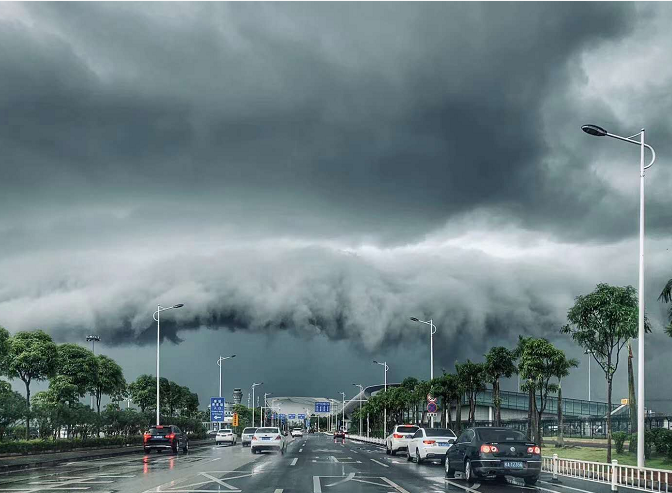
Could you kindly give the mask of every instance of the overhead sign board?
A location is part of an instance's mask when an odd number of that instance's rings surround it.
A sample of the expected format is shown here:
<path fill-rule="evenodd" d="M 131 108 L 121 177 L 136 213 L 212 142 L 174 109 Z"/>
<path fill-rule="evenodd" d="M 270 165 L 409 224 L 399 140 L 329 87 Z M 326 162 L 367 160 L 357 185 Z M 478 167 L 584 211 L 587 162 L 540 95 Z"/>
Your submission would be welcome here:
<path fill-rule="evenodd" d="M 302 419 L 302 420 L 306 418 L 306 415 L 304 414 L 298 414 L 298 419 Z"/>
<path fill-rule="evenodd" d="M 331 412 L 330 407 L 332 405 L 328 402 L 315 402 L 315 412 L 318 413 L 327 413 Z"/>
<path fill-rule="evenodd" d="M 296 414 L 288 414 L 288 419 L 296 419 Z"/>
<path fill-rule="evenodd" d="M 225 398 L 221 397 L 211 397 L 210 409 L 211 417 L 211 422 L 224 422 Z"/>

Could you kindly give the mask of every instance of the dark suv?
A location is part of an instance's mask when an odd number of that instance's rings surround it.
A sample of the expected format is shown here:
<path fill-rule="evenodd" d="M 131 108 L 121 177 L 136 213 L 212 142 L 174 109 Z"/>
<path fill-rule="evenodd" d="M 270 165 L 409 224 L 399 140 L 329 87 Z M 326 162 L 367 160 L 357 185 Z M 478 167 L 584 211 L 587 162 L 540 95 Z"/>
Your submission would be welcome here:
<path fill-rule="evenodd" d="M 189 451 L 189 443 L 187 435 L 174 425 L 152 425 L 143 437 L 143 445 L 145 453 L 149 453 L 153 448 L 160 452 L 162 449 L 170 449 L 176 454 L 180 448 L 185 452 Z"/>

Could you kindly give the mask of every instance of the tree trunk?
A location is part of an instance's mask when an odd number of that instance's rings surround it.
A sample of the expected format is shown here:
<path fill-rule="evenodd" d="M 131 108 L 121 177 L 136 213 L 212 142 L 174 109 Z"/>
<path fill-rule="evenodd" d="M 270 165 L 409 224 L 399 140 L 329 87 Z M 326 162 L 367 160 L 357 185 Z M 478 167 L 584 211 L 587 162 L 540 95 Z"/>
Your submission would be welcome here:
<path fill-rule="evenodd" d="M 26 422 L 26 440 L 30 440 L 30 380 L 24 380 L 24 381 L 26 388 L 26 401 L 27 405 Z"/>
<path fill-rule="evenodd" d="M 461 398 L 458 398 L 456 409 L 456 422 L 457 433 L 458 435 L 461 431 L 461 413 L 462 405 Z"/>
<path fill-rule="evenodd" d="M 528 391 L 528 414 L 527 433 L 529 441 L 534 441 L 534 436 L 533 417 L 534 413 L 533 394 L 531 387 Z"/>
<path fill-rule="evenodd" d="M 543 445 L 542 430 L 542 423 L 543 405 L 539 408 L 537 408 L 536 394 L 534 399 L 535 411 L 536 425 L 537 435 L 537 439 L 536 443 L 541 447 Z M 542 398 L 541 391 L 540 391 L 540 402 Z"/>
<path fill-rule="evenodd" d="M 496 419 L 495 417 L 496 426 L 501 426 L 501 395 L 500 380 L 501 379 L 497 378 L 495 383 L 496 387 L 496 394 L 495 398 L 496 410 Z"/>
<path fill-rule="evenodd" d="M 557 411 L 558 415 L 558 429 L 557 442 L 557 446 L 564 447 L 563 419 L 562 404 L 562 394 L 561 381 L 560 379 L 558 390 L 558 407 Z"/>
<path fill-rule="evenodd" d="M 611 463 L 612 459 L 612 445 L 611 447 L 612 429 L 611 411 L 612 403 L 612 380 L 613 376 L 611 374 L 607 381 L 608 389 L 607 402 L 608 400 L 607 417 L 607 463 Z M 609 365 L 609 369 L 611 369 L 611 365 Z"/>
<path fill-rule="evenodd" d="M 628 387 L 629 393 L 628 391 L 630 421 L 631 433 L 637 433 L 637 419 L 636 408 L 637 410 L 635 391 L 633 368 L 633 356 L 630 341 L 628 344 Z"/>
<path fill-rule="evenodd" d="M 475 426 L 475 413 L 476 397 L 475 393 L 470 393 L 469 400 L 469 407 L 470 405 L 469 414 L 469 422 L 471 426 Z"/>

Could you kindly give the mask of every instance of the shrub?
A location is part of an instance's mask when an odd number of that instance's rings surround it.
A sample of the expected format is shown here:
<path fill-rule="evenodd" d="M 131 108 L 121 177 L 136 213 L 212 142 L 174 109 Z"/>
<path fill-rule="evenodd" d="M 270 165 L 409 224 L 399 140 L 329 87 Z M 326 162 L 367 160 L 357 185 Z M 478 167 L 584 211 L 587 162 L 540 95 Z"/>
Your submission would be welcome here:
<path fill-rule="evenodd" d="M 650 434 L 652 438 L 652 441 L 657 453 L 661 455 L 668 455 L 672 444 L 672 430 L 661 428 L 657 428 L 650 431 Z"/>
<path fill-rule="evenodd" d="M 621 431 L 612 434 L 615 444 L 615 446 L 617 454 L 622 454 L 624 449 L 624 443 L 626 439 L 628 436 L 625 432 Z"/>
<path fill-rule="evenodd" d="M 112 437 L 100 438 L 63 440 L 21 440 L 5 442 L 0 442 L 0 454 L 32 454 L 44 452 L 57 452 L 66 451 L 83 448 L 99 448 L 109 446 L 123 446 L 129 444 L 142 444 L 142 435 L 127 437 Z"/>

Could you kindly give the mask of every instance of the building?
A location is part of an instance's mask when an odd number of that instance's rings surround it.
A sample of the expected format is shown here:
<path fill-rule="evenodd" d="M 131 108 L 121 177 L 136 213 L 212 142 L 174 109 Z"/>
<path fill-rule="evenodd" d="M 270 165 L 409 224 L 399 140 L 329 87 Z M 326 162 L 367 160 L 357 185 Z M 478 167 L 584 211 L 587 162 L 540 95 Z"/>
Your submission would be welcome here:
<path fill-rule="evenodd" d="M 234 405 L 241 404 L 243 395 L 242 390 L 241 388 L 234 388 L 233 395 L 233 403 Z"/>

